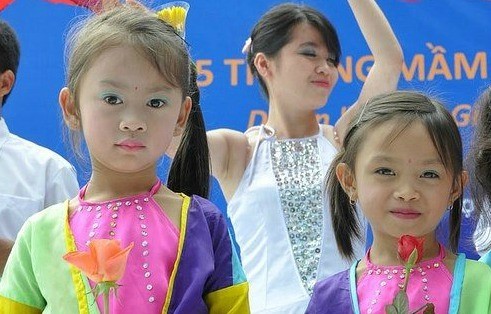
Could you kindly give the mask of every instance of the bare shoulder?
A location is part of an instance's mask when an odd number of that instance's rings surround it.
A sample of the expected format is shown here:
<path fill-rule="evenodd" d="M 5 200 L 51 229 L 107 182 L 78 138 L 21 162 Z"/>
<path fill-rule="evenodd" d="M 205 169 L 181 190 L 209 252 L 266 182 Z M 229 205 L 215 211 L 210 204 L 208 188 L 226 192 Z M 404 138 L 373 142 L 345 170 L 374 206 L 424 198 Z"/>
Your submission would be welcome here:
<path fill-rule="evenodd" d="M 227 129 L 218 129 L 207 132 L 207 134 L 211 160 L 212 164 L 212 174 L 220 180 L 224 180 L 238 172 L 244 171 L 248 158 L 248 152 L 250 148 L 248 136 L 244 133 L 238 131 Z"/>
<path fill-rule="evenodd" d="M 250 160 L 252 151 L 251 147 L 254 147 L 257 136 L 257 132 L 253 130 L 249 132 L 243 133 L 238 131 L 227 129 L 219 129 L 208 132 L 208 144 L 210 148 L 210 154 L 213 176 L 218 179 L 223 193 L 228 202 L 236 190 Z"/>
<path fill-rule="evenodd" d="M 339 144 L 336 142 L 335 137 L 335 130 L 333 126 L 332 125 L 322 124 L 320 125 L 323 134 L 325 138 L 327 138 L 330 143 L 336 148 L 339 149 Z"/>
<path fill-rule="evenodd" d="M 207 134 L 208 141 L 211 141 L 213 145 L 216 141 L 217 143 L 226 144 L 228 147 L 241 149 L 241 147 L 246 145 L 246 137 L 245 133 L 236 130 L 221 128 L 223 129 L 219 129 L 208 131 Z"/>

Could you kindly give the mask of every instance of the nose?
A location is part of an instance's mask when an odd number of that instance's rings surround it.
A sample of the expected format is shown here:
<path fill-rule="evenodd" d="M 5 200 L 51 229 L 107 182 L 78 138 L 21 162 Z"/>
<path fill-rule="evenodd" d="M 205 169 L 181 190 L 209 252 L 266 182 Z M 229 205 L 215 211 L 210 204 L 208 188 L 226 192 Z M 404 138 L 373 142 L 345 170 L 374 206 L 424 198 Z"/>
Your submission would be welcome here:
<path fill-rule="evenodd" d="M 335 66 L 335 65 L 331 62 L 327 60 L 322 60 L 320 64 L 317 67 L 316 72 L 319 74 L 329 75 L 332 70 L 337 68 Z"/>
<path fill-rule="evenodd" d="M 394 192 L 394 197 L 400 200 L 405 202 L 417 200 L 421 197 L 417 189 L 410 183 L 405 183 L 399 185 Z"/>
<path fill-rule="evenodd" d="M 136 131 L 144 132 L 147 130 L 147 126 L 145 122 L 141 121 L 133 120 L 122 120 L 119 127 L 121 131 L 132 132 L 138 132 Z"/>

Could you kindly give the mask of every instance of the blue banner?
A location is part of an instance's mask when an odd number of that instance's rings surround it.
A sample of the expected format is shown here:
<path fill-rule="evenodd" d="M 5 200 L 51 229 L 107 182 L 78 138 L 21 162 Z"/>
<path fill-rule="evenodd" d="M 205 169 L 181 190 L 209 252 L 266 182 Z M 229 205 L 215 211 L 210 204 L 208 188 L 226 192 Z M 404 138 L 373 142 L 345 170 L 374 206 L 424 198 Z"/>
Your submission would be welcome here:
<path fill-rule="evenodd" d="M 491 0 L 378 0 L 379 4 L 390 22 L 403 48 L 405 61 L 399 88 L 421 90 L 441 99 L 452 113 L 462 132 L 466 149 L 469 145 L 475 120 L 471 106 L 477 97 L 491 82 L 489 75 L 489 53 L 491 49 Z M 198 66 L 204 113 L 208 129 L 225 127 L 243 131 L 249 127 L 267 121 L 267 102 L 249 73 L 241 49 L 254 24 L 264 12 L 281 1 L 266 0 L 262 1 L 189 0 L 190 6 L 186 34 L 192 55 Z M 58 92 L 64 85 L 64 39 L 68 29 L 74 21 L 90 14 L 87 10 L 79 7 L 52 3 L 42 0 L 16 0 L 0 13 L 0 17 L 5 20 L 17 31 L 22 51 L 20 67 L 15 87 L 3 111 L 11 132 L 58 152 L 76 164 L 62 138 L 62 121 L 58 103 Z M 326 106 L 318 112 L 319 122 L 334 123 L 345 108 L 355 101 L 373 59 L 346 1 L 329 1 L 311 0 L 302 2 L 320 10 L 329 18 L 338 30 L 343 53 L 339 70 L 340 79 Z M 467 252 L 470 257 L 476 257 L 470 238 L 475 224 L 470 220 L 471 209 L 470 202 L 466 200 L 464 208 L 465 217 L 462 232 L 461 251 Z M 216 182 L 213 188 L 212 200 L 223 210 L 227 207 Z M 86 183 L 88 174 L 79 168 L 80 184 Z M 154 1 L 154 7 L 163 3 Z"/>

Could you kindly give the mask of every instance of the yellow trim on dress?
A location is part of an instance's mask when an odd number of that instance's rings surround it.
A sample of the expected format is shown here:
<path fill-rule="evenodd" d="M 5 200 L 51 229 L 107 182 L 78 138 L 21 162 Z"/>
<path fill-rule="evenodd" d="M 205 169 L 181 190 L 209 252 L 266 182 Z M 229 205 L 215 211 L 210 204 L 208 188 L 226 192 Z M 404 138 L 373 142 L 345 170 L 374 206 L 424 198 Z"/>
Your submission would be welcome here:
<path fill-rule="evenodd" d="M 43 312 L 40 309 L 29 306 L 15 301 L 4 297 L 0 295 L 0 313 L 5 314 L 39 314 Z"/>
<path fill-rule="evenodd" d="M 204 299 L 209 309 L 209 314 L 220 313 L 227 313 L 232 314 L 236 313 L 241 314 L 245 314 L 250 313 L 249 303 L 248 298 L 248 293 L 249 287 L 247 282 L 243 282 L 243 283 L 221 289 L 210 293 L 205 296 Z"/>
<path fill-rule="evenodd" d="M 181 215 L 180 230 L 178 248 L 177 256 L 173 268 L 169 282 L 167 293 L 162 312 L 164 314 L 168 312 L 172 295 L 175 278 L 176 277 L 184 245 L 184 241 L 186 236 L 186 230 L 187 224 L 188 214 L 190 203 L 190 198 L 184 194 L 180 193 L 180 195 L 183 199 L 181 210 Z"/>
<path fill-rule="evenodd" d="M 70 270 L 72 279 L 74 284 L 75 292 L 77 299 L 79 311 L 80 314 L 89 314 L 89 310 L 88 306 L 87 295 L 81 271 L 76 268 L 70 264 Z M 65 228 L 64 232 L 67 252 L 72 252 L 77 250 L 73 234 L 70 228 L 68 216 L 68 211 L 69 207 L 68 204 L 68 200 L 64 202 L 65 210 Z"/>

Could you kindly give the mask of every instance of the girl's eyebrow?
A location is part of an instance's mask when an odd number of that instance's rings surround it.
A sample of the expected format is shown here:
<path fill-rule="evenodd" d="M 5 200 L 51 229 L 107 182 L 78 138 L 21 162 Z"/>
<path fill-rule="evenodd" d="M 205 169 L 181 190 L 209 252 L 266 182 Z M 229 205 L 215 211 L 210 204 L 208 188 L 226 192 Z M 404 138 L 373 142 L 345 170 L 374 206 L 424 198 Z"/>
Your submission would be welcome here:
<path fill-rule="evenodd" d="M 376 155 L 370 159 L 370 162 L 393 162 L 397 159 L 384 155 Z"/>
<path fill-rule="evenodd" d="M 309 41 L 305 42 L 304 42 L 299 45 L 300 48 L 307 47 L 319 47 L 319 44 L 315 42 Z"/>
<path fill-rule="evenodd" d="M 105 79 L 100 81 L 101 84 L 106 85 L 119 89 L 129 89 L 130 87 L 126 84 L 122 82 L 113 80 Z M 171 90 L 171 87 L 169 87 L 163 84 L 157 84 L 151 87 L 147 88 L 146 87 L 146 91 L 150 93 L 163 92 L 167 92 Z"/>
<path fill-rule="evenodd" d="M 441 158 L 434 158 L 432 159 L 428 159 L 423 161 L 422 164 L 425 165 L 434 165 L 436 164 L 443 165 L 443 162 L 439 159 Z"/>
<path fill-rule="evenodd" d="M 395 162 L 400 158 L 396 158 L 384 155 L 377 155 L 372 158 L 371 158 L 370 162 Z M 431 159 L 426 159 L 419 162 L 417 163 L 424 165 L 441 165 L 444 163 L 439 159 L 441 158 L 429 158 Z"/>

